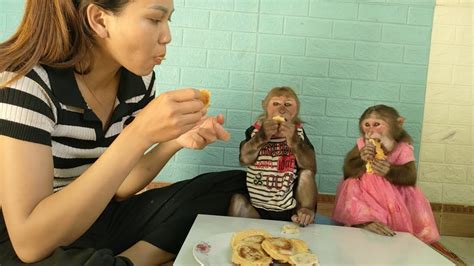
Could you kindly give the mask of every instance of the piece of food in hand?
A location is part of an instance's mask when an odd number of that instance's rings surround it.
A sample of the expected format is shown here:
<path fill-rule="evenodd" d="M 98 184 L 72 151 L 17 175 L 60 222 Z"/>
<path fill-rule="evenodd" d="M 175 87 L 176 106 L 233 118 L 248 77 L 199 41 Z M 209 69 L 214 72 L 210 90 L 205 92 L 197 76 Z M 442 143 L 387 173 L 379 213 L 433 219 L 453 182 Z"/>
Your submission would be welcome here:
<path fill-rule="evenodd" d="M 251 229 L 249 230 L 241 231 L 234 234 L 231 240 L 231 244 L 232 248 L 233 248 L 242 242 L 246 242 L 250 243 L 259 244 L 259 245 L 267 238 L 271 237 L 271 234 L 264 230 L 256 229 Z"/>
<path fill-rule="evenodd" d="M 285 122 L 285 118 L 279 115 L 272 117 L 272 119 L 279 123 L 281 123 Z"/>
<path fill-rule="evenodd" d="M 275 260 L 276 260 L 280 263 L 288 263 L 291 256 L 301 253 L 306 253 L 310 251 L 307 245 L 303 240 L 295 239 L 290 239 L 279 237 L 272 237 L 264 240 L 261 245 L 264 251 L 268 254 Z"/>
<path fill-rule="evenodd" d="M 372 139 L 367 140 L 375 146 L 375 155 L 374 159 L 379 160 L 381 160 L 385 158 L 385 155 L 380 142 L 378 139 L 374 139 L 370 138 Z M 366 165 L 366 172 L 369 173 L 373 173 L 373 170 L 371 162 L 367 162 Z"/>
<path fill-rule="evenodd" d="M 211 93 L 209 90 L 205 89 L 201 89 L 199 90 L 200 92 L 200 99 L 204 104 L 206 108 L 209 107 L 210 103 L 210 99 Z"/>
<path fill-rule="evenodd" d="M 299 226 L 298 226 L 294 224 L 286 224 L 284 225 L 283 226 L 281 232 L 287 234 L 294 234 L 299 233 Z"/>
<path fill-rule="evenodd" d="M 267 255 L 263 250 L 260 244 L 248 242 L 241 242 L 232 249 L 232 256 L 231 260 L 234 264 L 239 265 L 250 265 L 257 266 L 270 265 L 272 262 L 272 258 Z"/>
<path fill-rule="evenodd" d="M 319 266 L 319 262 L 318 258 L 315 254 L 309 253 L 301 253 L 294 255 L 290 256 L 289 262 L 291 265 L 306 266 Z"/>

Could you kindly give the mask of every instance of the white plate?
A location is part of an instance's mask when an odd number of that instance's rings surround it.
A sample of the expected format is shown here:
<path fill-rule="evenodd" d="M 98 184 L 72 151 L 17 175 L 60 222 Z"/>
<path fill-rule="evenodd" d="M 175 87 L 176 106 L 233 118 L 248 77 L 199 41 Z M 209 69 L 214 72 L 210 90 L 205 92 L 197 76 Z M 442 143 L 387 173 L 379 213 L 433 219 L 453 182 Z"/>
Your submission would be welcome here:
<path fill-rule="evenodd" d="M 203 266 L 219 265 L 232 265 L 231 258 L 232 253 L 231 252 L 230 243 L 233 232 L 223 233 L 214 235 L 207 238 L 199 242 L 194 246 L 193 251 L 193 255 L 196 260 Z"/>
<path fill-rule="evenodd" d="M 231 239 L 234 232 L 229 232 L 225 233 L 222 233 L 210 236 L 196 243 L 193 249 L 193 255 L 196 260 L 200 265 L 205 266 L 222 266 L 233 265 L 231 261 L 232 252 L 231 249 Z M 276 237 L 295 238 L 305 240 L 309 247 L 310 251 L 315 250 L 313 244 L 315 242 L 310 240 L 315 236 L 311 236 L 303 234 L 287 234 L 271 232 L 269 233 Z M 280 265 L 275 263 L 272 265 Z"/>

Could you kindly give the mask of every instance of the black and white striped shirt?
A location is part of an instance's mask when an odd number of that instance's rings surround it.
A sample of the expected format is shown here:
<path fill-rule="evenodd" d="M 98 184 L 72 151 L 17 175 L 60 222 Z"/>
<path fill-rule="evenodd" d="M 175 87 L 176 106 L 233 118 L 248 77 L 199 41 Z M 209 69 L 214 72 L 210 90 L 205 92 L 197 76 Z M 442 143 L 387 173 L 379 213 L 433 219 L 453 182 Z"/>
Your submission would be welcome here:
<path fill-rule="evenodd" d="M 71 182 L 80 175 L 97 160 L 123 129 L 146 104 L 154 98 L 154 73 L 144 77 L 136 76 L 122 67 L 118 93 L 109 128 L 104 131 L 100 120 L 87 105 L 78 88 L 74 75 L 73 69 L 55 69 L 45 66 L 38 65 L 25 76 L 15 82 L 0 90 L 0 134 L 17 139 L 51 146 L 54 164 L 54 191 L 59 190 Z M 4 82 L 14 75 L 10 72 L 2 72 L 0 76 L 0 82 Z"/>
<path fill-rule="evenodd" d="M 246 183 L 251 201 L 254 207 L 271 211 L 282 211 L 294 209 L 297 203 L 293 192 L 298 176 L 298 167 L 296 158 L 287 144 L 286 138 L 273 138 L 260 149 L 256 160 L 253 164 L 248 166 L 247 171 Z M 250 140 L 260 130 L 260 125 L 256 123 L 246 130 L 246 141 Z M 313 149 L 314 149 L 301 126 L 297 124 L 296 128 L 298 136 Z"/>

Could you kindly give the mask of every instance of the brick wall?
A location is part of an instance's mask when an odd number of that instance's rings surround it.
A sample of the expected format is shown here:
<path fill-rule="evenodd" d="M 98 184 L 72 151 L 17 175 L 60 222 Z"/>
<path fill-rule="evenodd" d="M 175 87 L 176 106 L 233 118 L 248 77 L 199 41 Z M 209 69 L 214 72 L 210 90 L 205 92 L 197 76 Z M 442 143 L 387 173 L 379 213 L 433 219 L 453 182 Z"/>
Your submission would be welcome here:
<path fill-rule="evenodd" d="M 342 173 L 341 169 L 344 155 L 352 148 L 358 135 L 357 119 L 368 106 L 378 103 L 384 103 L 395 106 L 407 119 L 407 129 L 414 138 L 417 155 L 421 134 L 434 0 L 371 0 L 367 1 L 289 0 L 188 0 L 175 2 L 176 11 L 173 16 L 172 29 L 174 38 L 165 64 L 158 68 L 158 90 L 164 91 L 184 86 L 207 87 L 213 92 L 210 114 L 222 113 L 227 117 L 226 126 L 232 134 L 230 143 L 217 143 L 203 151 L 183 151 L 176 155 L 157 180 L 172 181 L 188 178 L 200 173 L 215 170 L 238 168 L 238 144 L 244 137 L 244 131 L 261 112 L 260 104 L 266 92 L 274 86 L 289 85 L 296 89 L 302 101 L 301 112 L 309 138 L 317 149 L 318 169 L 317 181 L 321 192 L 334 193 Z"/>
<path fill-rule="evenodd" d="M 223 113 L 226 117 L 226 127 L 232 134 L 232 139 L 227 143 L 216 143 L 202 151 L 183 150 L 173 158 L 156 180 L 163 181 L 176 181 L 192 177 L 203 172 L 238 168 L 238 144 L 244 137 L 244 131 L 261 112 L 260 103 L 267 91 L 274 86 L 290 85 L 298 92 L 302 103 L 301 113 L 309 138 L 317 149 L 318 167 L 317 181 L 321 192 L 333 193 L 340 178 L 343 156 L 353 146 L 358 135 L 357 119 L 367 106 L 379 103 L 385 103 L 396 107 L 407 120 L 406 128 L 414 138 L 417 156 L 420 143 L 433 14 L 435 0 L 175 0 L 175 12 L 171 25 L 173 37 L 165 63 L 157 69 L 157 88 L 159 92 L 190 86 L 209 88 L 212 92 L 210 114 Z M 22 11 L 22 0 L 0 0 L 0 36 L 4 38 L 15 29 Z"/>
<path fill-rule="evenodd" d="M 433 26 L 432 43 L 429 64 L 429 70 L 424 117 L 419 169 L 420 185 L 431 201 L 436 202 L 474 205 L 474 97 L 473 76 L 474 72 L 473 41 L 473 28 L 474 0 L 438 0 L 436 5 Z"/>

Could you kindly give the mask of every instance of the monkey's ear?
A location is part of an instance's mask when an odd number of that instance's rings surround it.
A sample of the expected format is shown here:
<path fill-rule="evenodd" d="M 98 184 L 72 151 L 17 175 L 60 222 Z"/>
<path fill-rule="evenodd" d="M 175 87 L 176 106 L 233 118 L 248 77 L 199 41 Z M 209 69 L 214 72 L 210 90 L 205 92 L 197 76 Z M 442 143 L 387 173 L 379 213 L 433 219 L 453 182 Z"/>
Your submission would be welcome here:
<path fill-rule="evenodd" d="M 397 118 L 397 122 L 400 127 L 402 127 L 405 121 L 405 118 L 400 116 L 400 117 Z"/>

